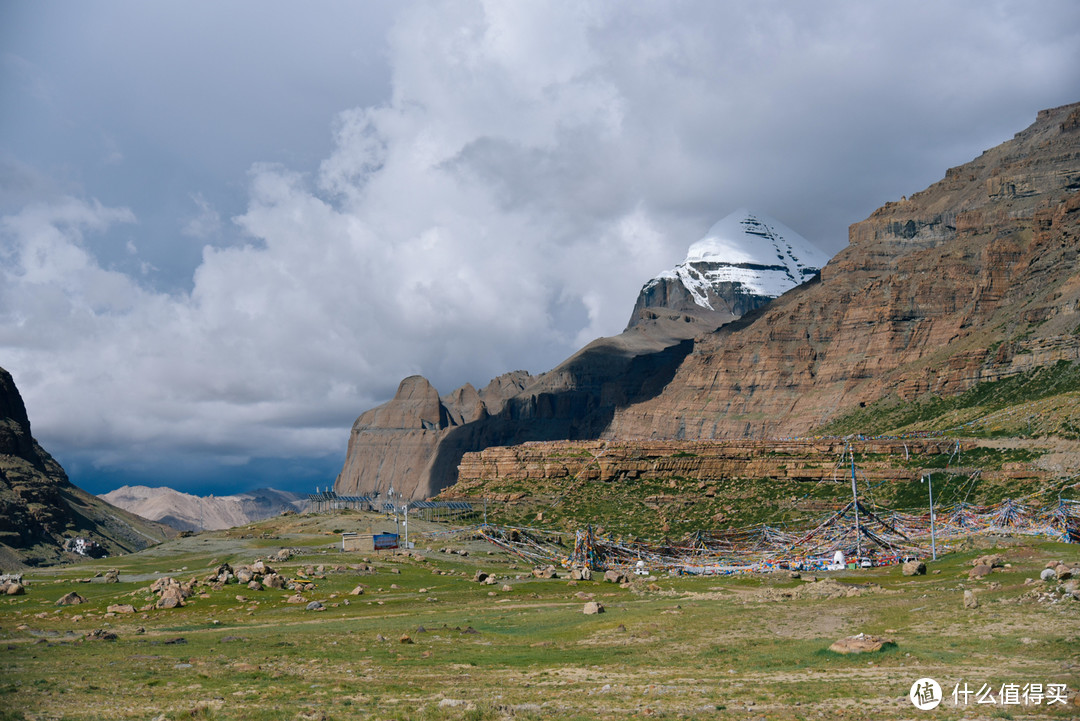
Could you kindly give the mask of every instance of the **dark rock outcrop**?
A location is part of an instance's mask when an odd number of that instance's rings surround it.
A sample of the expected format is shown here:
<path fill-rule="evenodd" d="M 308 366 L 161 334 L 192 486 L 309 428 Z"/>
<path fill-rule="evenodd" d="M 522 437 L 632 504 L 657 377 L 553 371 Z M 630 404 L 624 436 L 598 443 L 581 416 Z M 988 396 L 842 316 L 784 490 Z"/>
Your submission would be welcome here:
<path fill-rule="evenodd" d="M 86 541 L 78 547 L 96 544 L 111 554 L 135 551 L 160 542 L 174 534 L 171 530 L 114 507 L 71 484 L 62 468 L 33 438 L 25 406 L 11 376 L 6 370 L 0 369 L 0 564 L 7 566 L 37 565 L 55 562 L 73 555 L 64 551 L 65 541 L 71 548 L 73 539 L 80 538 Z"/>
<path fill-rule="evenodd" d="M 405 497 L 415 499 L 433 496 L 456 480 L 458 464 L 465 453 L 497 445 L 509 445 L 531 441 L 596 438 L 609 424 L 617 407 L 635 403 L 658 393 L 693 347 L 692 336 L 707 329 L 695 322 L 677 317 L 656 319 L 615 337 L 594 341 L 555 369 L 534 377 L 521 370 L 498 377 L 479 392 L 467 385 L 441 398 L 428 381 L 418 375 L 404 379 L 392 401 L 362 414 L 353 426 L 345 463 L 334 488 L 341 495 L 385 493 L 391 486 Z"/>

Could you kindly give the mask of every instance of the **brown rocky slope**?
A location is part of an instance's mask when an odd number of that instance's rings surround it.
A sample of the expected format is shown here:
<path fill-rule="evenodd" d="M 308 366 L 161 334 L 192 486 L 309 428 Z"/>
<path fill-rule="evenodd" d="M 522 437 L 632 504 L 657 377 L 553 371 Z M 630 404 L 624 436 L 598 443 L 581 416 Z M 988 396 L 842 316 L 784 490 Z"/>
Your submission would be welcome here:
<path fill-rule="evenodd" d="M 165 540 L 176 533 L 172 530 L 112 506 L 70 483 L 64 470 L 33 438 L 25 406 L 10 374 L 0 367 L 0 563 L 4 568 L 51 563 L 75 557 L 62 548 L 66 540 L 80 537 L 98 544 L 110 555 L 140 550 Z"/>
<path fill-rule="evenodd" d="M 930 394 L 956 394 L 981 381 L 993 380 L 1042 365 L 1080 357 L 1080 103 L 1040 112 L 1034 125 L 965 165 L 949 170 L 942 181 L 903 201 L 889 203 L 850 229 L 850 245 L 824 267 L 820 281 L 798 287 L 757 312 L 700 339 L 660 395 L 617 410 L 603 438 L 634 439 L 772 438 L 802 435 L 848 411 L 892 393 L 906 400 Z"/>
<path fill-rule="evenodd" d="M 413 498 L 431 495 L 453 483 L 464 452 L 531 441 L 596 439 L 657 440 L 765 439 L 801 436 L 859 407 L 890 396 L 909 400 L 960 393 L 977 383 L 1080 358 L 1080 278 L 1080 103 L 1040 112 L 1033 126 L 967 164 L 948 171 L 944 180 L 901 202 L 889 203 L 850 229 L 850 245 L 826 265 L 820 276 L 717 330 L 700 323 L 679 325 L 678 314 L 658 314 L 646 324 L 669 324 L 646 343 L 646 327 L 595 342 L 553 371 L 535 378 L 516 373 L 478 393 L 469 386 L 441 399 L 425 380 L 407 378 L 393 401 L 360 417 L 354 425 L 345 466 L 334 487 L 341 494 L 385 489 L 389 482 Z"/>

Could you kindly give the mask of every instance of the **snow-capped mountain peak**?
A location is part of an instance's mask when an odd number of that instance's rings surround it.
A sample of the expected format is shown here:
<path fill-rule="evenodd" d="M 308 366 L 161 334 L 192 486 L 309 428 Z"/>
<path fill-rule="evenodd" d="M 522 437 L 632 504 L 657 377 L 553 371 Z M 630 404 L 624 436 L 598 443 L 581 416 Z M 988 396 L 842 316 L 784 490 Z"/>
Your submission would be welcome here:
<path fill-rule="evenodd" d="M 643 308 L 665 308 L 687 312 L 706 312 L 735 318 L 808 280 L 825 265 L 829 257 L 802 236 L 774 218 L 740 208 L 713 225 L 704 237 L 691 245 L 684 261 L 673 269 L 662 272 L 643 287 L 631 324 L 635 324 Z"/>

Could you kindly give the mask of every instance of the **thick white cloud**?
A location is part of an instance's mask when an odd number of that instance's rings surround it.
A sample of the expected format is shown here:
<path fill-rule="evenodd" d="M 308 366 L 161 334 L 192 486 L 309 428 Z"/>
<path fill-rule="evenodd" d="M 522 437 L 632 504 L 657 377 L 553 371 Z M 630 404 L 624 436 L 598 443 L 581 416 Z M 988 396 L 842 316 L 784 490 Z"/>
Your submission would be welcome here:
<path fill-rule="evenodd" d="M 204 242 L 217 242 L 225 224 L 239 230 L 244 242 L 206 246 L 186 291 L 164 292 L 98 258 L 94 240 L 124 227 L 131 256 L 156 241 L 140 235 L 136 213 L 65 195 L 5 215 L 1 226 L 0 363 L 15 373 L 39 437 L 49 446 L 119 470 L 189 454 L 237 465 L 250 458 L 341 457 L 352 417 L 390 396 L 402 376 L 422 372 L 443 391 L 517 368 L 544 371 L 594 337 L 621 331 L 642 282 L 678 261 L 713 221 L 742 205 L 777 216 L 831 252 L 843 246 L 845 228 L 885 201 L 915 191 L 1028 123 L 1041 106 L 1073 101 L 1080 82 L 1076 10 L 1069 3 L 1000 3 L 750 4 L 689 3 L 575 3 L 446 2 L 404 7 L 388 39 L 391 94 L 386 103 L 345 110 L 332 119 L 333 150 L 312 173 L 280 165 L 255 165 L 248 176 L 249 200 L 244 213 L 223 223 L 214 198 L 193 191 L 181 198 L 177 229 Z"/>

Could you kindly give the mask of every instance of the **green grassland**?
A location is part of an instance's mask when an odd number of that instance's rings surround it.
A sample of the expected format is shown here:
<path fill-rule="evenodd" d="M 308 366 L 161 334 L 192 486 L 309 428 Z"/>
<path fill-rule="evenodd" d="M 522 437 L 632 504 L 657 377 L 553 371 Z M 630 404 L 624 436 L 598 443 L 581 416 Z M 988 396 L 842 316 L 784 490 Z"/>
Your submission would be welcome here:
<path fill-rule="evenodd" d="M 811 460 L 827 470 L 835 467 L 835 480 L 810 481 L 781 478 L 688 478 L 680 476 L 649 477 L 610 481 L 574 479 L 485 480 L 483 492 L 496 496 L 523 496 L 512 501 L 487 503 L 487 519 L 500 525 L 532 526 L 573 531 L 592 523 L 624 537 L 649 539 L 678 538 L 697 531 L 748 527 L 759 524 L 800 528 L 814 525 L 827 517 L 830 507 L 837 508 L 851 500 L 850 471 L 836 459 L 823 457 Z M 1005 499 L 1039 495 L 1033 502 L 1055 503 L 1057 498 L 1080 498 L 1080 488 L 1070 476 L 1042 478 L 1035 482 L 1022 482 L 994 473 L 1012 464 L 1028 465 L 1049 451 L 1036 443 L 1030 447 L 973 447 L 957 455 L 946 453 L 910 457 L 856 452 L 856 463 L 860 470 L 858 486 L 862 502 L 887 508 L 918 511 L 928 508 L 927 486 L 919 480 L 924 472 L 933 473 L 935 501 L 939 507 L 962 501 L 991 506 Z M 860 474 L 866 466 L 896 470 L 898 479 L 873 483 Z M 808 457 L 792 457 L 792 462 L 805 466 Z"/>
<path fill-rule="evenodd" d="M 1054 436 L 1075 440 L 1080 438 L 1080 362 L 1060 361 L 1054 365 L 1042 367 L 995 381 L 980 383 L 960 395 L 944 396 L 929 394 L 924 398 L 906 401 L 892 395 L 870 404 L 817 429 L 815 433 L 841 436 L 854 433 L 867 435 L 894 434 L 921 431 L 939 431 L 958 436 L 990 438 L 1026 438 Z"/>
<path fill-rule="evenodd" d="M 966 577 L 978 549 L 941 558 L 926 576 L 904 578 L 897 567 L 829 574 L 861 595 L 827 599 L 782 596 L 809 582 L 783 574 L 735 577 L 637 579 L 626 587 L 604 582 L 532 578 L 529 565 L 436 524 L 411 523 L 417 547 L 410 555 L 342 553 L 334 531 L 385 528 L 387 521 L 367 514 L 338 512 L 278 518 L 233 531 L 198 534 L 127 556 L 32 572 L 27 595 L 0 598 L 0 719 L 723 719 L 920 718 L 906 697 L 913 680 L 930 675 L 950 693 L 954 683 L 1065 683 L 1073 696 L 1080 682 L 1080 602 L 1053 594 L 1056 584 L 1025 585 L 1050 559 L 1080 560 L 1080 548 L 1035 540 L 997 541 L 1010 566 L 979 582 Z M 152 597 L 144 590 L 160 575 L 201 579 L 221 563 L 249 563 L 286 546 L 297 553 L 286 563 L 270 563 L 290 579 L 305 574 L 316 587 L 302 596 L 325 604 L 324 612 L 285 602 L 291 591 L 252 591 L 234 584 L 193 596 L 183 608 L 109 615 L 109 604 L 145 605 Z M 950 699 L 926 718 L 1076 718 L 1077 706 L 952 707 Z M 860 632 L 889 637 L 895 644 L 873 654 L 841 655 L 828 650 L 833 640 Z M 602 615 L 583 615 L 584 599 L 575 594 L 591 594 L 607 608 Z M 57 608 L 56 600 L 74 589 L 87 603 Z M 979 609 L 961 607 L 965 588 L 978 591 Z M 471 580 L 478 568 L 497 575 L 496 586 Z M 121 582 L 107 585 L 97 573 L 118 568 Z M 100 629 L 116 634 L 116 640 L 95 640 L 87 634 Z M 375 573 L 356 570 L 366 557 Z M 347 595 L 359 583 L 367 587 L 363 595 Z M 440 552 L 447 547 L 470 552 L 468 556 Z"/>

